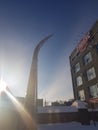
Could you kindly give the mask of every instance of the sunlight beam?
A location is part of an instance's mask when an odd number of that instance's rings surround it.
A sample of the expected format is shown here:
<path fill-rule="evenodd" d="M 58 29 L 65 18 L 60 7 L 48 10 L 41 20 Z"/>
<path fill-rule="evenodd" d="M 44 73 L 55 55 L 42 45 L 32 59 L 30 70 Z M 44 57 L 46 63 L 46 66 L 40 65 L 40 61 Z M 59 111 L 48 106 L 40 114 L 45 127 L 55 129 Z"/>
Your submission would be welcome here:
<path fill-rule="evenodd" d="M 0 92 L 5 91 L 6 87 L 6 83 L 3 79 L 2 77 L 0 80 Z"/>
<path fill-rule="evenodd" d="M 16 99 L 11 93 L 6 90 L 5 91 L 6 93 L 13 103 L 15 107 L 21 116 L 23 121 L 25 122 L 23 123 L 27 126 L 25 126 L 27 130 L 29 129 L 30 130 L 34 129 L 35 127 L 36 129 L 36 123 L 32 117 L 31 117 L 27 111 Z"/>

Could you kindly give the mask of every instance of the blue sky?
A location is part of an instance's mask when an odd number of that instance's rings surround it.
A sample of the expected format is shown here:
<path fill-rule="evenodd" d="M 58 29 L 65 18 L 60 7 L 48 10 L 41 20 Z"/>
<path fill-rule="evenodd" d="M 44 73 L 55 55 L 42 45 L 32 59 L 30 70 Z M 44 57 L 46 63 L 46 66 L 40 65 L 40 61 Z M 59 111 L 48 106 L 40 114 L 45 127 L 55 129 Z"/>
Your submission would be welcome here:
<path fill-rule="evenodd" d="M 39 41 L 48 35 L 54 34 L 52 38 L 48 40 L 46 44 L 42 47 L 39 54 L 38 69 L 38 97 L 43 98 L 50 101 L 59 100 L 67 100 L 73 97 L 73 93 L 71 77 L 69 61 L 69 56 L 74 48 L 76 47 L 78 43 L 85 34 L 91 28 L 94 23 L 98 18 L 98 0 L 8 0 L 10 1 L 5 0 L 1 0 L 0 3 L 0 76 L 4 78 L 14 95 L 19 96 L 25 96 L 30 69 L 33 53 L 35 47 Z"/>

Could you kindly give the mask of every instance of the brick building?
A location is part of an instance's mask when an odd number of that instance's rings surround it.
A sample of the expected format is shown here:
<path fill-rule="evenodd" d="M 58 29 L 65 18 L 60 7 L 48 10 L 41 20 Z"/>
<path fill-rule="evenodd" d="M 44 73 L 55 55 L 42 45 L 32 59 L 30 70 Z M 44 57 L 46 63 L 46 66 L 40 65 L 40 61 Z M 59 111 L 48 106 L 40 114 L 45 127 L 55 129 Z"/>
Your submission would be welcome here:
<path fill-rule="evenodd" d="M 70 59 L 70 63 L 72 78 L 73 87 L 74 97 L 75 99 L 79 99 L 83 101 L 86 101 L 90 103 L 92 102 L 96 104 L 97 106 L 98 100 L 98 21 L 96 21 L 94 25 L 93 25 L 89 31 L 81 40 L 75 49 L 74 49 L 69 58 Z"/>

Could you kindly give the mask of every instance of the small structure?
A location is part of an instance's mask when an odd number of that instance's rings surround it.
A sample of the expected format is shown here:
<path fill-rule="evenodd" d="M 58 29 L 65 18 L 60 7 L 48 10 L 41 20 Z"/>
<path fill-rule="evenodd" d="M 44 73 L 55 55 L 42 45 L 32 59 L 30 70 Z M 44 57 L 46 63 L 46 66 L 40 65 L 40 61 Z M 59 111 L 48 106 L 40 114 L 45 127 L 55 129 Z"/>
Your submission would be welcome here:
<path fill-rule="evenodd" d="M 79 109 L 87 109 L 87 105 L 89 105 L 87 103 L 80 100 L 77 100 L 73 102 L 72 106 L 73 106 Z"/>

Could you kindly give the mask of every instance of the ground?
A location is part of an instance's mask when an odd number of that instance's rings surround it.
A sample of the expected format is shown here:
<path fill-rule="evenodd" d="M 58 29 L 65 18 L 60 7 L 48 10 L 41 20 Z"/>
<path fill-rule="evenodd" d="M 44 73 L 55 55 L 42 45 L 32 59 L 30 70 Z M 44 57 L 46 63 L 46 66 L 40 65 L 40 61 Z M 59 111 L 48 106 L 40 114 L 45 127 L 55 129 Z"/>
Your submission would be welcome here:
<path fill-rule="evenodd" d="M 90 123 L 90 125 L 81 125 L 80 123 L 74 122 L 70 122 L 72 123 L 57 124 L 42 124 L 38 126 L 38 130 L 98 130 L 98 122 L 96 122 L 96 126 L 95 127 L 93 122 Z"/>

